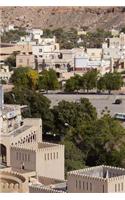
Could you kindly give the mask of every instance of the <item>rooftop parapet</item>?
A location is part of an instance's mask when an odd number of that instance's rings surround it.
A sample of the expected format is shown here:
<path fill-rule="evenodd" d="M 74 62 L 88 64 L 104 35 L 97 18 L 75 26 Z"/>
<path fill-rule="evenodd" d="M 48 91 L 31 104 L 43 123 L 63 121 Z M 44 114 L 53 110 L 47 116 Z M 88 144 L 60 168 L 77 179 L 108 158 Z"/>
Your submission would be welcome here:
<path fill-rule="evenodd" d="M 68 171 L 68 176 L 73 176 L 84 177 L 88 179 L 100 180 L 107 181 L 120 180 L 125 178 L 125 169 L 116 167 L 101 165 L 102 166 L 93 167 L 77 170 L 69 172 Z"/>

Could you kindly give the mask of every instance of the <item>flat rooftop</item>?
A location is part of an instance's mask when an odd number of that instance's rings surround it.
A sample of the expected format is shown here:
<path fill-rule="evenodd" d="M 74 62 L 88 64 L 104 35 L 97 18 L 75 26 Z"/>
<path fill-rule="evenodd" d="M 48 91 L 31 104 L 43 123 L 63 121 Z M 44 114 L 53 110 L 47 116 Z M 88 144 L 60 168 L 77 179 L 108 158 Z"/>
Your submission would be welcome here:
<path fill-rule="evenodd" d="M 115 177 L 124 176 L 125 174 L 125 170 L 124 168 L 120 168 L 116 167 L 107 166 L 101 165 L 103 166 L 92 167 L 79 170 L 77 170 L 69 172 L 69 174 L 75 174 L 83 176 L 83 175 L 91 177 L 102 178 L 106 179 L 107 178 L 111 178 Z"/>
<path fill-rule="evenodd" d="M 11 134 L 15 135 L 14 136 L 14 137 L 18 135 L 31 128 L 33 126 L 27 125 L 25 125 L 11 132 Z"/>

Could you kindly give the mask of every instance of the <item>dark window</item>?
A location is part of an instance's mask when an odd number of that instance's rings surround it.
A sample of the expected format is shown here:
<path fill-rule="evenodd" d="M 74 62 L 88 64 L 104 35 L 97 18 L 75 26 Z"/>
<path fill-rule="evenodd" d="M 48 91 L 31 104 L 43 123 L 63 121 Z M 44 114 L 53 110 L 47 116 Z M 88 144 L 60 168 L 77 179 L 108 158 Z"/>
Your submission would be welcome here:
<path fill-rule="evenodd" d="M 87 191 L 88 189 L 88 181 L 87 183 Z"/>
<path fill-rule="evenodd" d="M 79 179 L 79 189 L 81 189 L 81 181 Z"/>
<path fill-rule="evenodd" d="M 121 189 L 123 192 L 124 188 L 123 183 L 121 183 Z"/>
<path fill-rule="evenodd" d="M 118 184 L 118 192 L 120 192 L 120 184 Z"/>
<path fill-rule="evenodd" d="M 103 186 L 103 194 L 104 192 L 104 184 Z"/>
<path fill-rule="evenodd" d="M 77 181 L 76 179 L 76 181 L 76 189 L 78 184 Z"/>
<path fill-rule="evenodd" d="M 115 192 L 117 192 L 117 184 L 115 184 Z"/>
<path fill-rule="evenodd" d="M 92 191 L 92 183 L 90 183 L 90 191 Z"/>
<path fill-rule="evenodd" d="M 83 183 L 83 191 L 84 189 L 84 181 Z"/>

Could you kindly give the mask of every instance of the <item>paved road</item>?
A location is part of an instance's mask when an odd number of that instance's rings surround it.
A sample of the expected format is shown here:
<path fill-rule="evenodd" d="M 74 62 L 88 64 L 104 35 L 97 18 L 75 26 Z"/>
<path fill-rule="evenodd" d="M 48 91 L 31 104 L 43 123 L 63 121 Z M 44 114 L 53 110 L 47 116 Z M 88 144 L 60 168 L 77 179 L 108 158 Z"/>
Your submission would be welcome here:
<path fill-rule="evenodd" d="M 110 111 L 111 115 L 114 116 L 114 114 L 119 112 L 122 113 L 124 112 L 125 114 L 125 96 L 123 95 L 84 95 L 80 94 L 76 95 L 68 94 L 45 94 L 45 96 L 51 100 L 51 106 L 57 105 L 59 101 L 64 100 L 72 102 L 71 101 L 75 102 L 73 101 L 77 101 L 81 98 L 84 97 L 89 98 L 89 99 L 93 106 L 95 106 L 97 110 L 99 117 L 101 112 L 106 106 L 107 106 Z M 122 99 L 122 103 L 118 105 L 112 103 L 118 98 L 120 98 Z"/>

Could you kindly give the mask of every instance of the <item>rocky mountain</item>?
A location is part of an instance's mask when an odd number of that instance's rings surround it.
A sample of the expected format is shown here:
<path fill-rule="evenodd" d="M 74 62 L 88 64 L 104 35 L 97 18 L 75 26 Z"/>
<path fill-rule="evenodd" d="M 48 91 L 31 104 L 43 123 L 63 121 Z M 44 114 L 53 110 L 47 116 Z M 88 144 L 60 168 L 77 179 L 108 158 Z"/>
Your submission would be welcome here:
<path fill-rule="evenodd" d="M 61 27 L 65 29 L 69 29 L 72 27 L 79 29 L 81 27 L 87 26 L 89 30 L 94 30 L 97 28 L 103 28 L 107 30 L 113 28 L 111 27 L 118 28 L 125 27 L 125 7 L 43 7 L 39 6 L 41 7 L 0 7 L 1 19 L 1 23 L 5 25 L 12 24 L 17 25 L 15 26 L 30 27 L 35 27 L 46 28 L 55 29 Z"/>

